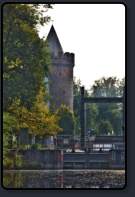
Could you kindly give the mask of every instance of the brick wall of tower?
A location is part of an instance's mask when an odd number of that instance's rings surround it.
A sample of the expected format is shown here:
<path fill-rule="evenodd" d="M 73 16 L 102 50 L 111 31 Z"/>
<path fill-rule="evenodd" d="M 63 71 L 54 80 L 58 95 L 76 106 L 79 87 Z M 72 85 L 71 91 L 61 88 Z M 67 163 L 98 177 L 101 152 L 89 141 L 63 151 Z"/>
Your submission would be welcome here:
<path fill-rule="evenodd" d="M 61 64 L 56 63 L 52 63 L 51 68 L 52 68 L 52 72 L 49 78 L 50 82 L 51 80 L 50 87 L 50 95 L 53 96 L 51 103 L 55 102 L 55 110 L 59 109 L 60 108 L 62 104 L 68 106 L 69 106 L 70 110 L 74 111 L 73 110 L 73 65 L 69 64 L 71 65 L 61 63 Z"/>

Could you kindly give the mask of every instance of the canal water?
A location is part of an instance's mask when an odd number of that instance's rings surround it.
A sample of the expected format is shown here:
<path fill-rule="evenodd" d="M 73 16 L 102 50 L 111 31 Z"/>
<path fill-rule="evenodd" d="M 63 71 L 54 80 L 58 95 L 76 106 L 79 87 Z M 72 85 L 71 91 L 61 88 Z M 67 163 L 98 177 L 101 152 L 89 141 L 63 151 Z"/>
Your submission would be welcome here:
<path fill-rule="evenodd" d="M 36 188 L 87 188 L 117 188 L 123 188 L 125 185 L 125 171 L 123 170 L 4 170 L 3 173 L 3 186 L 6 188 Z"/>

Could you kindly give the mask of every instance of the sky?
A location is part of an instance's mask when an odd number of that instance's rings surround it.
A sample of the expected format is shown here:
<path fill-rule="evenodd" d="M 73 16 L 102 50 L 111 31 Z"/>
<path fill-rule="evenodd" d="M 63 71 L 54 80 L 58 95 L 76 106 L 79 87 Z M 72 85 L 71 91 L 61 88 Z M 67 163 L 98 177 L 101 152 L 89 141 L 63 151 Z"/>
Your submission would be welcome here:
<path fill-rule="evenodd" d="M 89 90 L 94 83 L 94 81 L 104 76 L 106 77 L 117 76 L 117 78 L 122 79 L 125 75 L 125 8 L 123 4 L 56 4 L 52 7 L 55 9 L 50 9 L 46 14 L 51 17 L 53 21 L 53 25 L 59 38 L 62 47 L 65 52 L 75 53 L 75 64 L 73 72 L 73 76 L 76 77 L 76 80 L 80 79 L 85 88 Z M 44 26 L 39 29 L 39 37 L 47 36 L 52 24 L 52 20 L 49 24 Z"/>

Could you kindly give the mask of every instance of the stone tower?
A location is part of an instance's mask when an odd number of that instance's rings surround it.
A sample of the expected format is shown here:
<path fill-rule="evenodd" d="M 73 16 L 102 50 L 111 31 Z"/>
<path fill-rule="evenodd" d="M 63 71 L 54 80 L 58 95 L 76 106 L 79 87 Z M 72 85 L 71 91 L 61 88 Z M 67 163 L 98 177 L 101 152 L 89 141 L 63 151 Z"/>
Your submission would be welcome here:
<path fill-rule="evenodd" d="M 52 95 L 53 97 L 50 103 L 56 102 L 55 103 L 55 111 L 60 108 L 62 104 L 68 106 L 69 106 L 70 110 L 73 111 L 73 76 L 74 58 L 74 54 L 72 53 L 67 53 L 69 52 L 64 53 L 61 45 L 53 25 L 52 25 L 49 33 L 47 37 L 47 40 L 50 45 L 48 48 L 49 52 L 50 50 L 52 54 L 51 57 L 51 61 L 52 59 L 51 66 L 52 72 L 49 78 L 49 81 L 51 81 L 49 89 L 51 97 Z"/>

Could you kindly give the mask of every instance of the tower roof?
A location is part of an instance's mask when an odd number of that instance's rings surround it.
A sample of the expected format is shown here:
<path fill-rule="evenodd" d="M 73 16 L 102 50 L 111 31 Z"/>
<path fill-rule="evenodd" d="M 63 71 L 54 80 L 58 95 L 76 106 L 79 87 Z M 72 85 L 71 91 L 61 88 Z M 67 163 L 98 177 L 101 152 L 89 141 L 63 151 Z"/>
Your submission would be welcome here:
<path fill-rule="evenodd" d="M 58 37 L 53 25 L 52 25 L 49 33 L 48 34 L 47 39 L 46 39 L 50 45 L 48 48 L 49 51 L 54 52 L 55 52 L 56 55 L 58 51 L 59 52 L 60 52 L 64 53 L 61 45 Z"/>

